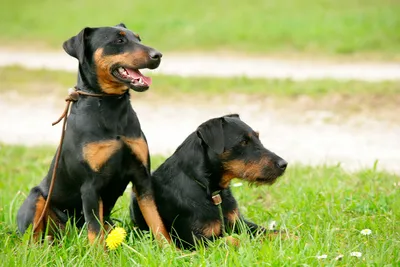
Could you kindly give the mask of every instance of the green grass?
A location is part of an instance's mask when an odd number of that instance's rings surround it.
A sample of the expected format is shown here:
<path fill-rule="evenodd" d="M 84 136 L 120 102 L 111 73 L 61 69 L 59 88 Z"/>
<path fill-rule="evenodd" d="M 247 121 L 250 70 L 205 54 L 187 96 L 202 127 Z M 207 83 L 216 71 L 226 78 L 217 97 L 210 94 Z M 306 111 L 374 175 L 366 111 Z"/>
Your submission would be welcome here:
<path fill-rule="evenodd" d="M 175 76 L 151 75 L 153 78 L 153 83 L 149 91 L 143 94 L 133 93 L 136 96 L 140 95 L 144 96 L 148 94 L 173 97 L 197 95 L 205 97 L 214 96 L 225 96 L 229 94 L 242 94 L 260 96 L 295 97 L 303 95 L 307 95 L 313 97 L 321 97 L 333 95 L 337 95 L 378 98 L 383 97 L 392 98 L 400 95 L 400 83 L 396 81 L 376 82 L 348 81 L 322 80 L 298 81 L 275 79 L 252 79 L 243 77 L 231 78 L 192 78 L 194 77 L 186 78 Z M 0 77 L 1 81 L 0 90 L 0 94 L 11 91 L 16 91 L 23 95 L 40 96 L 44 93 L 65 96 L 68 88 L 73 87 L 76 82 L 76 74 L 61 71 L 39 70 L 29 70 L 18 67 L 6 67 L 0 69 Z"/>
<path fill-rule="evenodd" d="M 233 191 L 240 204 L 240 208 L 246 217 L 266 227 L 269 221 L 274 220 L 278 223 L 278 227 L 299 238 L 277 239 L 270 240 L 261 238 L 251 239 L 245 235 L 240 235 L 241 247 L 237 248 L 229 247 L 221 240 L 210 245 L 208 249 L 200 248 L 194 256 L 184 252 L 177 252 L 171 247 L 160 248 L 148 233 L 138 234 L 130 222 L 128 213 L 129 193 L 124 194 L 117 203 L 112 217 L 119 219 L 118 225 L 128 229 L 128 237 L 124 245 L 115 251 L 107 252 L 96 246 L 89 246 L 86 237 L 86 231 L 71 228 L 55 246 L 29 244 L 27 235 L 22 238 L 16 236 L 16 212 L 31 187 L 37 184 L 45 174 L 55 149 L 50 147 L 30 148 L 15 146 L 0 145 L 0 260 L 3 266 L 41 266 L 45 265 L 58 266 L 123 266 L 132 265 L 155 266 L 283 266 L 385 266 L 398 266 L 400 259 L 399 245 L 400 241 L 400 200 L 399 187 L 393 184 L 399 182 L 399 176 L 377 171 L 373 168 L 350 174 L 339 167 L 320 167 L 290 166 L 286 174 L 272 187 L 249 187 L 245 184 L 241 187 L 234 187 Z M 369 236 L 362 236 L 359 231 L 366 228 L 371 229 L 373 233 Z M 362 258 L 349 257 L 352 251 L 362 252 Z M 159 165 L 163 159 L 155 156 L 152 160 L 154 166 Z M 336 262 L 334 258 L 340 254 L 344 255 L 343 261 Z M 314 256 L 327 254 L 327 259 L 319 260 Z"/>
<path fill-rule="evenodd" d="M 194 1 L 188 2 L 183 0 L 163 1 L 152 0 L 144 1 L 135 1 L 123 0 L 113 3 L 95 0 L 79 1 L 52 1 L 33 0 L 29 1 L 0 1 L 0 29 L 3 44 L 22 44 L 29 47 L 36 43 L 45 43 L 46 45 L 59 48 L 66 39 L 76 34 L 85 26 L 97 26 L 114 25 L 122 21 L 141 35 L 145 43 L 153 45 L 162 51 L 233 51 L 245 53 L 291 54 L 322 55 L 354 55 L 370 56 L 380 59 L 399 59 L 400 29 L 400 2 L 393 0 L 367 0 L 363 1 L 353 0 L 321 0 L 317 1 L 307 0 L 292 1 L 288 0 L 275 1 L 269 0 L 240 1 L 236 0 L 210 1 Z"/>

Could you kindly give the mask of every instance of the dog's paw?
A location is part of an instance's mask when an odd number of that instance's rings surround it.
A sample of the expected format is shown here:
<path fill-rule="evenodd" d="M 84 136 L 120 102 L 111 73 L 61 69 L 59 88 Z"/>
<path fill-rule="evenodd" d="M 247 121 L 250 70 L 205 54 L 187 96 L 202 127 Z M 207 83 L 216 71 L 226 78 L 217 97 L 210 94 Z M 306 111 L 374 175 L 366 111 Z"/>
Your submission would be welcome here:
<path fill-rule="evenodd" d="M 232 236 L 226 236 L 225 239 L 226 243 L 231 246 L 238 247 L 240 246 L 240 239 Z"/>
<path fill-rule="evenodd" d="M 275 240 L 273 239 L 279 238 L 282 240 L 289 240 L 289 239 L 293 240 L 297 240 L 300 238 L 294 234 L 284 230 L 268 230 L 265 232 L 265 236 L 270 240 Z"/>

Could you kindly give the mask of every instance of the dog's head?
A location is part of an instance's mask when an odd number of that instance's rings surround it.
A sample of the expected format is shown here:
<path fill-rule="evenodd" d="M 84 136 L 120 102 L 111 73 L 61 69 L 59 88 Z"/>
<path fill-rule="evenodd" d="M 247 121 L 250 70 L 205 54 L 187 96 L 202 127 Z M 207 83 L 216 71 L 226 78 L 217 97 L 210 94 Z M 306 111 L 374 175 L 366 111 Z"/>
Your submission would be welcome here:
<path fill-rule="evenodd" d="M 63 47 L 66 52 L 71 56 L 79 59 L 79 65 L 80 75 L 84 82 L 93 89 L 97 89 L 108 94 L 124 94 L 129 88 L 139 92 L 147 90 L 151 83 L 151 78 L 143 75 L 139 70 L 147 68 L 154 69 L 158 67 L 161 61 L 162 54 L 156 50 L 148 46 L 142 44 L 139 35 L 127 29 L 122 23 L 113 27 L 85 28 L 77 35 L 64 42 Z"/>
<path fill-rule="evenodd" d="M 259 138 L 259 134 L 240 119 L 238 115 L 235 114 L 213 119 L 201 124 L 197 130 L 197 134 L 202 141 L 202 143 L 211 159 L 217 159 L 220 163 L 222 170 L 222 177 L 218 184 L 224 188 L 228 186 L 230 182 L 233 178 L 243 179 L 252 183 L 263 184 L 271 184 L 275 182 L 277 178 L 283 174 L 287 166 L 287 162 L 275 154 L 264 147 Z"/>

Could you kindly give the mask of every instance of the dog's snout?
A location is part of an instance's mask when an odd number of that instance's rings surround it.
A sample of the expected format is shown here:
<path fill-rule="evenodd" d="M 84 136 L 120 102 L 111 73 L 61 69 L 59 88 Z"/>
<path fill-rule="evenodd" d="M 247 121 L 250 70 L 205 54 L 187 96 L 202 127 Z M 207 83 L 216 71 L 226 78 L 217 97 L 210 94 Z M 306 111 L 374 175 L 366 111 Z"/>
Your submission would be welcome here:
<path fill-rule="evenodd" d="M 161 53 L 158 51 L 153 49 L 149 51 L 149 55 L 150 59 L 156 61 L 161 59 L 162 57 L 162 53 Z"/>
<path fill-rule="evenodd" d="M 284 159 L 280 159 L 276 162 L 276 166 L 283 171 L 285 170 L 288 164 Z"/>

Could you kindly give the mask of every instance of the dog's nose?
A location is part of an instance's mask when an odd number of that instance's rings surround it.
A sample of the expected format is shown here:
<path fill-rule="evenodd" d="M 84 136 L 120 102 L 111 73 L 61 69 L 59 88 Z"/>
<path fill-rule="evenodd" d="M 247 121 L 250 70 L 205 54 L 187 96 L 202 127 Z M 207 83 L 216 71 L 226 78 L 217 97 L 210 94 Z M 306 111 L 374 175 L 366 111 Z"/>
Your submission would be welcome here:
<path fill-rule="evenodd" d="M 154 50 L 150 50 L 149 55 L 150 59 L 155 60 L 160 60 L 162 58 L 162 54 L 156 50 L 152 49 Z"/>
<path fill-rule="evenodd" d="M 276 163 L 276 165 L 279 169 L 284 170 L 285 170 L 288 164 L 284 159 L 279 159 Z"/>

